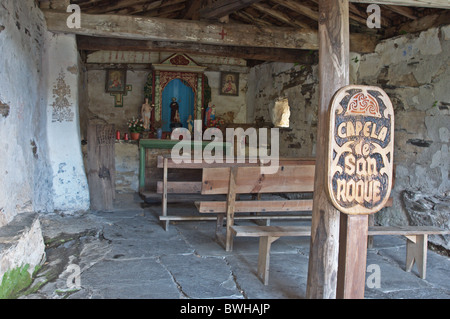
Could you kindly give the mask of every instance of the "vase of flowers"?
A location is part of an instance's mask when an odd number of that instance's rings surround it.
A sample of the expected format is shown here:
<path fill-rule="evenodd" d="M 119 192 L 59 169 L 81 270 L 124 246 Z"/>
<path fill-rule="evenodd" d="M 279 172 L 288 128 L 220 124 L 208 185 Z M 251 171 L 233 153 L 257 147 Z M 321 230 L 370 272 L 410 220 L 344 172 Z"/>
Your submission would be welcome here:
<path fill-rule="evenodd" d="M 153 126 L 154 134 L 155 134 L 157 139 L 161 139 L 162 137 L 162 131 L 163 121 L 159 120 L 161 121 L 154 121 Z"/>
<path fill-rule="evenodd" d="M 144 124 L 142 119 L 135 119 L 133 116 L 133 119 L 129 120 L 128 123 L 128 127 L 131 137 L 132 140 L 138 140 L 140 136 L 140 132 L 141 134 L 144 130 Z"/>

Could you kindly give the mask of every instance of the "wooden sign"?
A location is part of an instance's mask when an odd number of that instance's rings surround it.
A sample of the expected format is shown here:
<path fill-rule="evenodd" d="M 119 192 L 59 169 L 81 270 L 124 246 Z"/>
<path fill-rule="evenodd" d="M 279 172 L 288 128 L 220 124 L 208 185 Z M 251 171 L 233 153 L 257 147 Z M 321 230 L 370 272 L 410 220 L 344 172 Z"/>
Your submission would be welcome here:
<path fill-rule="evenodd" d="M 393 180 L 394 113 L 391 101 L 385 92 L 379 88 L 375 87 L 350 85 L 341 89 L 334 96 L 330 110 L 328 154 L 327 163 L 328 177 L 327 186 L 328 194 L 334 206 L 343 213 L 353 215 L 372 214 L 383 208 L 389 198 Z"/>

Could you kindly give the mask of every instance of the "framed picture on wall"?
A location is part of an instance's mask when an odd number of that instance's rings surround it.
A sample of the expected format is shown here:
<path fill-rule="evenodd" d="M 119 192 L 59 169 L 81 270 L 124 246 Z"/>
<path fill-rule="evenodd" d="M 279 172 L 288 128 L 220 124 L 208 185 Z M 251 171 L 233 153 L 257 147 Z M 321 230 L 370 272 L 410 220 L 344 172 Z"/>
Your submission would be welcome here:
<path fill-rule="evenodd" d="M 239 96 L 239 73 L 231 72 L 221 72 L 220 90 L 219 94 L 223 95 Z"/>
<path fill-rule="evenodd" d="M 112 69 L 106 71 L 106 92 L 109 93 L 126 93 L 126 70 L 124 69 Z"/>

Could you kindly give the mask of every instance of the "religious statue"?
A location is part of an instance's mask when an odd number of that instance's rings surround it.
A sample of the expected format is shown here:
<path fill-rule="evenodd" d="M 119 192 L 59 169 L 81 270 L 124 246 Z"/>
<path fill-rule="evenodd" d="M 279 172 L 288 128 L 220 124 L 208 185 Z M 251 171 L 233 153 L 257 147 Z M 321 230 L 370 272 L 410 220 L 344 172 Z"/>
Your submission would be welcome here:
<path fill-rule="evenodd" d="M 209 127 L 211 123 L 211 122 L 215 120 L 215 105 L 211 105 L 211 103 L 210 102 L 206 110 L 205 119 L 205 126 Z"/>
<path fill-rule="evenodd" d="M 179 123 L 179 106 L 177 102 L 175 97 L 172 98 L 172 102 L 170 105 L 171 111 L 170 124 L 177 123 Z"/>
<path fill-rule="evenodd" d="M 193 131 L 194 123 L 192 119 L 192 115 L 191 114 L 188 116 L 187 123 L 188 129 L 191 134 L 193 133 Z"/>
<path fill-rule="evenodd" d="M 144 103 L 141 108 L 141 115 L 143 120 L 144 130 L 148 131 L 150 129 L 150 125 L 151 115 L 154 105 L 153 103 L 150 107 L 150 105 L 148 101 L 148 98 L 146 98 Z"/>

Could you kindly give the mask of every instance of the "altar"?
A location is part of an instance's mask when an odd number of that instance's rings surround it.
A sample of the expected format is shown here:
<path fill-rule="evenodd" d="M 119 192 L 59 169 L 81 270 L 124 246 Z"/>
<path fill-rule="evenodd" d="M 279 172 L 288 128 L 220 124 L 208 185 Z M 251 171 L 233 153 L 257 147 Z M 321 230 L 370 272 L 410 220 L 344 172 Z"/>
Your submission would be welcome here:
<path fill-rule="evenodd" d="M 206 67 L 201 66 L 185 54 L 174 54 L 158 64 L 152 64 L 152 71 L 150 74 L 145 88 L 146 96 L 153 103 L 152 127 L 162 128 L 163 132 L 170 132 L 173 125 L 177 123 L 177 127 L 188 127 L 188 120 L 203 120 L 204 112 L 203 114 L 204 105 L 208 103 L 210 99 L 210 94 L 204 94 L 208 89 L 207 80 L 204 74 Z M 174 122 L 174 116 L 175 112 L 171 105 L 175 103 L 178 114 L 175 123 Z"/>

